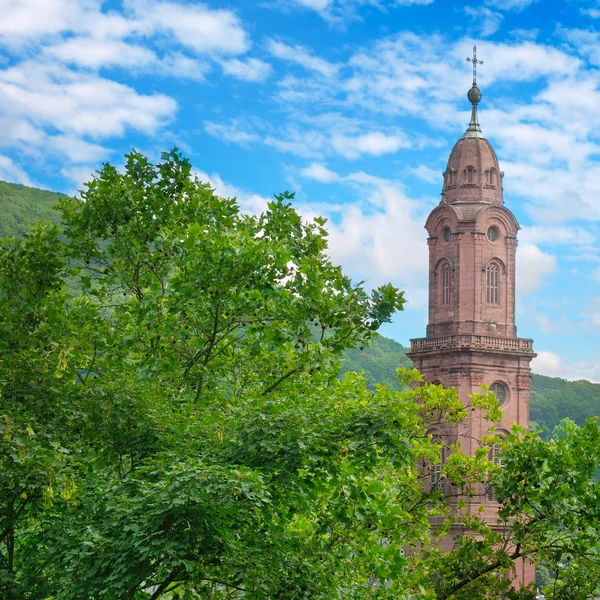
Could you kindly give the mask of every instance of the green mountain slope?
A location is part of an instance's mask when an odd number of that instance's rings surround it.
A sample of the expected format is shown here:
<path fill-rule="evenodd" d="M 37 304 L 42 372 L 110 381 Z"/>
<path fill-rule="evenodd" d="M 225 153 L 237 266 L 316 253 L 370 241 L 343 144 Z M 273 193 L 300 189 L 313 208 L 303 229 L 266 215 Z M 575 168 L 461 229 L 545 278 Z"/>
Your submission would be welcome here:
<path fill-rule="evenodd" d="M 342 374 L 348 371 L 364 371 L 369 387 L 374 387 L 377 383 L 385 385 L 393 389 L 400 389 L 396 376 L 397 367 L 412 368 L 412 363 L 406 355 L 408 349 L 392 339 L 381 336 L 373 339 L 370 345 L 363 350 L 355 349 L 346 351 L 342 367 Z"/>
<path fill-rule="evenodd" d="M 584 380 L 573 381 L 533 374 L 530 414 L 531 419 L 546 431 L 551 431 L 554 425 L 564 418 L 570 418 L 581 426 L 588 417 L 600 416 L 600 385 Z"/>
<path fill-rule="evenodd" d="M 64 195 L 49 191 L 11 183 L 0 181 L 0 237 L 10 237 L 23 234 L 39 221 L 58 222 L 60 216 L 53 208 Z"/>

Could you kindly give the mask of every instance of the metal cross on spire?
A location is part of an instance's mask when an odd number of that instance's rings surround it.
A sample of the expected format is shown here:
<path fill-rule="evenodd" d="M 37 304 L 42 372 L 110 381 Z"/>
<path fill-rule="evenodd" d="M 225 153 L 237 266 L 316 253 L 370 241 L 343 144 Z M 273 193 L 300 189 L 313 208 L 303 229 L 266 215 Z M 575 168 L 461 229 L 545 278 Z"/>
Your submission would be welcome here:
<path fill-rule="evenodd" d="M 477 66 L 477 64 L 483 64 L 483 61 L 477 59 L 477 55 L 476 46 L 475 44 L 473 47 L 473 57 L 467 57 L 467 61 L 472 63 L 473 65 L 473 86 L 476 86 Z"/>

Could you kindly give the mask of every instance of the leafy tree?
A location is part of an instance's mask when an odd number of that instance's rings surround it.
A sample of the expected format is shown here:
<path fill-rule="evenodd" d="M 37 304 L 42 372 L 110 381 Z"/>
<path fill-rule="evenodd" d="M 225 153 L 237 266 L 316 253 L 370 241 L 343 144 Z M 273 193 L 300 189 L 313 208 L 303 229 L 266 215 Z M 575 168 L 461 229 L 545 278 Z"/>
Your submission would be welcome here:
<path fill-rule="evenodd" d="M 477 516 L 464 517 L 456 500 L 426 486 L 432 465 L 439 463 L 440 447 L 427 432 L 432 421 L 457 425 L 475 410 L 496 421 L 500 415 L 492 394 L 475 395 L 470 406 L 462 406 L 454 392 L 436 385 L 408 386 L 420 377 L 414 372 L 402 374 L 400 391 L 381 386 L 369 390 L 363 377 L 350 373 L 339 380 L 339 360 L 345 350 L 369 343 L 376 329 L 404 304 L 402 294 L 389 284 L 369 294 L 327 260 L 325 220 L 304 223 L 291 206 L 291 194 L 278 195 L 262 216 L 243 215 L 234 200 L 221 199 L 192 176 L 190 163 L 173 150 L 156 166 L 138 153 L 129 154 L 123 173 L 108 165 L 86 186 L 81 198 L 62 201 L 63 239 L 54 227 L 40 226 L 21 240 L 5 240 L 0 249 L 0 445 L 0 595 L 10 599 L 307 598 L 490 598 L 504 592 L 515 598 L 530 598 L 530 590 L 511 591 L 504 574 L 514 553 L 537 560 L 561 575 L 554 595 L 591 593 L 584 577 L 597 574 L 597 535 L 592 526 L 599 504 L 597 484 L 590 480 L 600 449 L 596 424 L 566 426 L 558 440 L 547 444 L 532 433 L 516 431 L 504 443 L 505 471 L 488 461 L 489 446 L 499 442 L 491 435 L 474 456 L 463 456 L 456 446 L 442 472 L 461 494 L 477 494 L 492 484 L 505 500 L 504 516 L 514 541 L 507 544 Z M 453 551 L 443 555 L 433 544 L 459 518 L 476 537 L 459 538 Z M 78 296 L 67 293 L 65 283 L 76 272 Z"/>

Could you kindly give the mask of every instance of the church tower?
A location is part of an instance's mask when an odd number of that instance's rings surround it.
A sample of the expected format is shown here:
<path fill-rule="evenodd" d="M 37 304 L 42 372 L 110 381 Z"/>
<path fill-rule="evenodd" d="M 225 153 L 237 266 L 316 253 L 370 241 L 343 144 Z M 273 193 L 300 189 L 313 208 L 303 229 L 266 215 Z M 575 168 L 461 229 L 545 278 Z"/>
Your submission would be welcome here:
<path fill-rule="evenodd" d="M 481 392 L 480 385 L 487 384 L 495 394 L 504 413 L 502 422 L 494 425 L 499 436 L 508 432 L 513 422 L 525 427 L 529 426 L 530 362 L 535 355 L 530 339 L 518 338 L 515 323 L 515 258 L 519 225 L 511 211 L 504 205 L 502 184 L 503 178 L 494 149 L 482 133 L 478 120 L 477 107 L 483 95 L 476 84 L 477 51 L 474 47 L 473 64 L 473 85 L 467 94 L 473 109 L 469 126 L 452 150 L 444 173 L 441 203 L 430 213 L 425 225 L 428 234 L 429 260 L 429 310 L 426 337 L 411 340 L 409 356 L 426 381 L 456 388 L 460 399 L 467 405 L 470 393 Z M 490 423 L 474 414 L 459 430 L 431 433 L 449 438 L 449 444 L 460 438 L 461 450 L 468 454 L 474 453 L 481 437 L 487 435 Z M 481 489 L 477 497 L 466 501 L 466 511 L 483 516 L 488 524 L 496 526 L 499 506 L 492 490 Z M 515 579 L 524 585 L 534 580 L 534 567 L 520 560 L 515 566 Z M 459 527 L 448 536 L 448 545 L 454 536 L 463 533 Z"/>

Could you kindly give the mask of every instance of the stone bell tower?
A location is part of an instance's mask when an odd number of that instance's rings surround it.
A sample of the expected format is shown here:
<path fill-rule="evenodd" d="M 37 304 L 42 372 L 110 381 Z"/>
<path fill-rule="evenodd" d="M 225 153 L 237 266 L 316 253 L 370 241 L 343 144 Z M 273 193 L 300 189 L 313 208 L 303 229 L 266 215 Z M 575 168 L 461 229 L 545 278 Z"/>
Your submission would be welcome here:
<path fill-rule="evenodd" d="M 529 423 L 530 362 L 535 355 L 531 340 L 517 337 L 515 322 L 515 258 L 519 225 L 511 211 L 504 206 L 502 182 L 503 178 L 494 149 L 482 133 L 478 122 L 477 107 L 483 95 L 476 84 L 476 51 L 474 47 L 473 66 L 473 85 L 467 94 L 473 108 L 468 128 L 452 149 L 443 178 L 442 200 L 430 214 L 425 225 L 428 234 L 429 260 L 429 314 L 426 337 L 411 340 L 409 356 L 426 381 L 456 388 L 460 399 L 466 404 L 470 393 L 481 392 L 480 384 L 487 384 L 496 395 L 504 413 L 502 422 L 494 424 L 499 435 L 509 432 L 512 422 L 527 427 Z M 431 431 L 432 435 L 450 438 L 449 443 L 460 440 L 461 450 L 471 455 L 478 446 L 480 438 L 488 433 L 490 423 L 475 414 L 468 421 L 452 431 Z M 483 516 L 488 524 L 496 527 L 499 505 L 492 490 L 481 489 L 477 497 L 466 500 L 466 511 Z M 520 584 L 527 584 L 535 579 L 534 565 L 517 561 L 513 575 Z M 451 538 L 462 533 L 459 526 L 448 536 L 447 545 L 451 546 Z M 432 484 L 448 487 L 450 483 L 432 480 Z"/>

